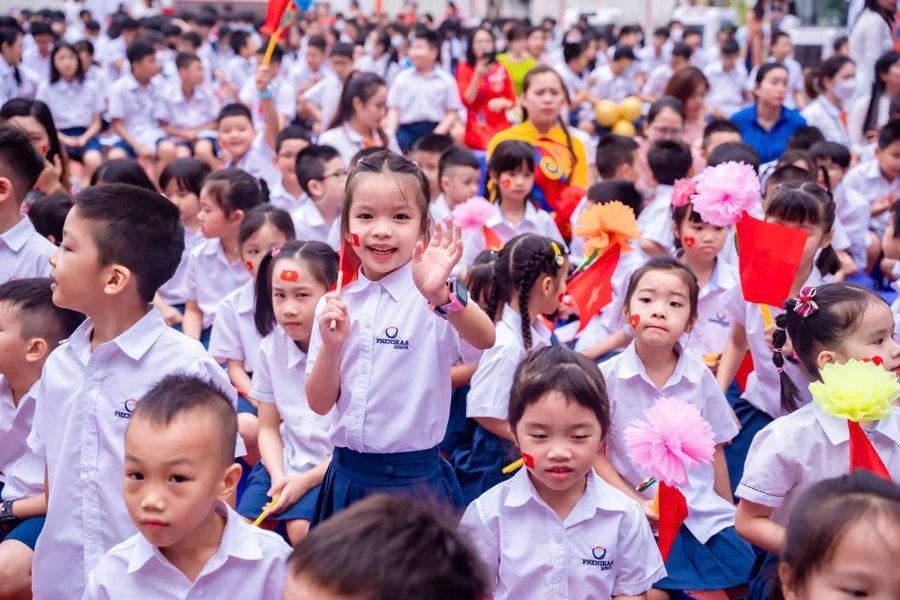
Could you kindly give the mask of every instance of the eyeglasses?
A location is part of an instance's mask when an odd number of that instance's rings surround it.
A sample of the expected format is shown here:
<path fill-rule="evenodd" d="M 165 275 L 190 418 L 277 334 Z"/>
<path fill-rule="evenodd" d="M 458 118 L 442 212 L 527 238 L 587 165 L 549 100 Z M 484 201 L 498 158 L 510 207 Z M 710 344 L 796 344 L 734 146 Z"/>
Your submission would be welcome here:
<path fill-rule="evenodd" d="M 676 137 L 681 135 L 685 132 L 683 128 L 667 128 L 654 125 L 650 127 L 653 131 L 661 136 L 670 137 Z"/>
<path fill-rule="evenodd" d="M 338 179 L 347 177 L 348 173 L 346 169 L 341 169 L 329 174 L 324 174 L 320 180 L 324 182 L 333 177 Z"/>

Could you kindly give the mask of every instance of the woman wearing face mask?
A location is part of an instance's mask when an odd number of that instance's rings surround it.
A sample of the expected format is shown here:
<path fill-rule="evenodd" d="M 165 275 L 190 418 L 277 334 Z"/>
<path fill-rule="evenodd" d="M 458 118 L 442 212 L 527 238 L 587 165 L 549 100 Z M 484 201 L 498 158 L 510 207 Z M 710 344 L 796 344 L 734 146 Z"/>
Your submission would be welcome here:
<path fill-rule="evenodd" d="M 829 142 L 835 142 L 849 147 L 851 142 L 848 125 L 848 112 L 850 101 L 856 91 L 856 71 L 854 62 L 846 56 L 832 56 L 821 64 L 815 77 L 812 92 L 818 95 L 801 113 L 808 125 L 817 127 Z"/>

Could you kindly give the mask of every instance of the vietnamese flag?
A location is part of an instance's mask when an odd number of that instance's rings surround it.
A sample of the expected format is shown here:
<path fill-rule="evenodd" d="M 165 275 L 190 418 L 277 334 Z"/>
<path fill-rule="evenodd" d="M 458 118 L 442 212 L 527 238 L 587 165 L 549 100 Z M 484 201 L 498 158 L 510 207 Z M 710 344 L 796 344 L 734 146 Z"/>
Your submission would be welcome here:
<path fill-rule="evenodd" d="M 658 547 L 664 563 L 667 559 L 682 524 L 688 515 L 688 509 L 685 498 L 679 490 L 660 481 L 658 489 L 659 520 L 658 525 Z"/>
<path fill-rule="evenodd" d="M 801 263 L 803 251 L 808 234 L 801 230 L 786 226 L 762 221 L 754 218 L 748 214 L 744 214 L 740 221 L 736 223 L 741 285 L 744 298 L 747 302 L 779 307 L 788 299 L 794 279 Z"/>
<path fill-rule="evenodd" d="M 579 326 L 576 332 L 575 337 L 586 327 L 591 318 L 612 301 L 612 292 L 611 279 L 618 264 L 622 246 L 615 244 L 592 264 L 583 270 L 567 283 L 566 293 L 575 301 L 579 309 Z"/>
<path fill-rule="evenodd" d="M 850 453 L 850 472 L 859 469 L 865 469 L 890 481 L 893 479 L 876 451 L 858 423 L 853 421 L 848 420 Z"/>
<path fill-rule="evenodd" d="M 503 243 L 499 236 L 495 233 L 493 229 L 486 225 L 482 226 L 482 232 L 485 239 L 485 250 L 496 251 L 500 251 L 503 247 Z"/>
<path fill-rule="evenodd" d="M 361 260 L 351 246 L 359 246 L 359 242 L 358 238 L 355 234 L 351 234 L 351 239 L 343 238 L 339 252 L 338 281 L 328 291 L 337 291 L 339 296 L 341 288 L 357 280 L 360 267 L 361 267 Z"/>
<path fill-rule="evenodd" d="M 283 37 L 286 31 L 284 20 L 287 15 L 288 21 L 293 18 L 293 10 L 288 10 L 293 8 L 294 0 L 269 0 L 268 3 L 265 24 L 258 30 L 263 34 L 270 37 L 281 31 L 279 38 Z"/>

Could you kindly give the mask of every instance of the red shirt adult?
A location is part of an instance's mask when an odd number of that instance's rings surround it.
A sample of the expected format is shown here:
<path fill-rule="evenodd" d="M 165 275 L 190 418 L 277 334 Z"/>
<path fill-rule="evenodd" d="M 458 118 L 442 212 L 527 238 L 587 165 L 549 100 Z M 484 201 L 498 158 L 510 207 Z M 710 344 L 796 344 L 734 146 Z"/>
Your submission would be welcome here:
<path fill-rule="evenodd" d="M 461 101 L 468 111 L 467 115 L 464 144 L 472 150 L 486 151 L 493 135 L 512 127 L 506 115 L 506 109 L 494 111 L 487 106 L 493 99 L 507 99 L 515 106 L 516 97 L 512 78 L 507 68 L 499 63 L 494 63 L 487 75 L 481 80 L 475 100 L 471 103 L 466 100 L 465 93 L 475 76 L 475 67 L 461 61 L 457 68 L 456 78 L 460 92 Z"/>

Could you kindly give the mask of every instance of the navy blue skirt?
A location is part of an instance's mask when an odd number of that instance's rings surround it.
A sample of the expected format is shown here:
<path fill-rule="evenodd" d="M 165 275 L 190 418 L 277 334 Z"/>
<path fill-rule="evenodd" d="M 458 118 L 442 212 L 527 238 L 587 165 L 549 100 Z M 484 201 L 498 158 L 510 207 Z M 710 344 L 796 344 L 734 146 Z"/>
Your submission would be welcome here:
<path fill-rule="evenodd" d="M 240 515 L 254 520 L 260 516 L 264 506 L 272 500 L 267 494 L 272 484 L 271 478 L 261 460 L 252 469 L 249 476 L 248 484 L 238 504 L 237 511 Z M 305 494 L 300 500 L 277 515 L 269 516 L 266 520 L 293 520 L 298 519 L 311 520 L 314 514 L 317 500 L 321 486 L 317 486 Z"/>
<path fill-rule="evenodd" d="M 706 544 L 701 544 L 691 533 L 686 526 L 682 525 L 672 547 L 665 565 L 668 576 L 654 584 L 653 588 L 667 590 L 716 590 L 730 588 L 747 584 L 755 558 L 751 546 L 738 535 L 733 527 L 726 528 L 709 539 Z"/>
<path fill-rule="evenodd" d="M 425 450 L 384 454 L 358 452 L 345 448 L 336 447 L 333 452 L 333 458 L 324 477 L 311 526 L 314 526 L 358 501 L 377 493 L 408 496 L 429 503 L 451 506 L 457 510 L 465 507 L 459 485 L 448 462 L 440 456 L 438 446 Z"/>
<path fill-rule="evenodd" d="M 462 491 L 464 503 L 468 505 L 494 486 L 509 478 L 512 475 L 504 475 L 501 470 L 520 456 L 513 443 L 490 432 L 480 425 L 476 425 L 472 441 L 457 448 L 451 457 L 451 461 Z"/>
<path fill-rule="evenodd" d="M 771 597 L 775 588 L 778 584 L 777 573 L 779 561 L 779 555 L 764 551 L 758 555 L 751 572 L 751 578 L 749 584 L 749 596 L 750 600 L 766 600 Z"/>
<path fill-rule="evenodd" d="M 741 428 L 737 436 L 732 439 L 730 443 L 724 446 L 724 451 L 732 492 L 735 492 L 742 478 L 746 459 L 751 444 L 756 434 L 773 421 L 772 417 L 752 405 L 741 397 L 737 383 L 733 381 L 726 394 L 726 398 L 733 409 L 741 424 Z"/>
<path fill-rule="evenodd" d="M 471 442 L 477 425 L 475 421 L 466 417 L 466 401 L 470 386 L 467 385 L 453 390 L 451 398 L 450 414 L 444 437 L 439 446 L 442 455 L 449 458 L 461 446 Z"/>

